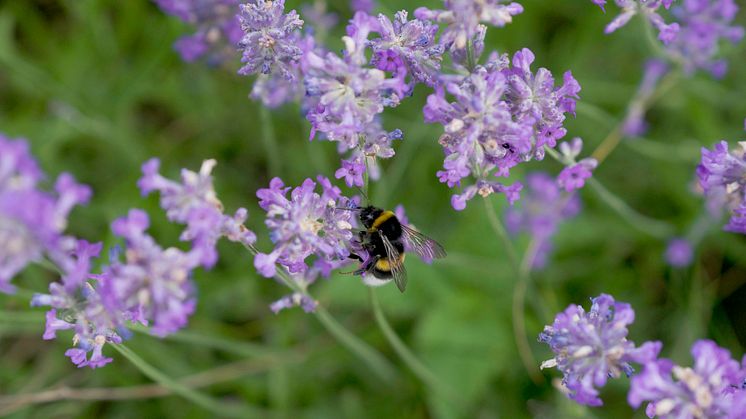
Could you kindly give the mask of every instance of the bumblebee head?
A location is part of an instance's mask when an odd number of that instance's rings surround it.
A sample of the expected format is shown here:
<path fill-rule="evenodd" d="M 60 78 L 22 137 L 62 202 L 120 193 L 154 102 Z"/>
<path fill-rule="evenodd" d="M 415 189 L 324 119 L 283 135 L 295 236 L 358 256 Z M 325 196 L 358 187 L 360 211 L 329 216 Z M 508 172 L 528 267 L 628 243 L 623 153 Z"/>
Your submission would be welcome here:
<path fill-rule="evenodd" d="M 373 224 L 376 219 L 383 213 L 382 209 L 372 206 L 367 206 L 360 209 L 359 217 L 361 222 L 366 228 L 370 228 Z"/>

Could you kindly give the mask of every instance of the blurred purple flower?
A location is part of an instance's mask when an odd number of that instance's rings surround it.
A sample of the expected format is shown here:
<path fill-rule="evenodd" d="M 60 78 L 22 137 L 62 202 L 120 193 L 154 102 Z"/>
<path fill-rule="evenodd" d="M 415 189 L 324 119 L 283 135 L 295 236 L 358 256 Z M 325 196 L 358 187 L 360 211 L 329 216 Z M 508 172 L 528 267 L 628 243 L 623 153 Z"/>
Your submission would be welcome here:
<path fill-rule="evenodd" d="M 310 179 L 306 179 L 301 186 L 295 188 L 285 187 L 281 179 L 275 177 L 270 183 L 270 187 L 256 191 L 260 207 L 268 213 L 265 223 L 271 232 L 270 237 L 275 246 L 270 254 L 258 253 L 253 262 L 259 273 L 266 277 L 273 277 L 276 273 L 276 263 L 286 267 L 289 272 L 295 274 L 306 272 L 310 268 L 305 259 L 312 255 L 327 261 L 344 260 L 349 256 L 349 243 L 352 237 L 353 212 L 337 209 L 348 205 L 349 199 L 341 195 L 341 191 L 332 185 L 328 179 L 320 176 L 317 179 L 322 188 L 321 195 L 315 191 L 316 183 Z"/>
<path fill-rule="evenodd" d="M 142 166 L 143 176 L 138 181 L 138 186 L 144 195 L 157 190 L 161 195 L 160 203 L 170 221 L 185 224 L 186 228 L 181 235 L 181 239 L 192 243 L 200 257 L 201 263 L 206 269 L 214 265 L 218 257 L 215 247 L 217 242 L 223 236 L 229 240 L 247 245 L 253 244 L 256 240 L 255 234 L 244 226 L 248 211 L 240 207 L 233 216 L 223 214 L 223 206 L 217 197 L 212 182 L 211 172 L 216 163 L 215 160 L 205 160 L 198 173 L 184 169 L 181 172 L 181 184 L 159 175 L 159 159 L 151 159 Z"/>
<path fill-rule="evenodd" d="M 191 62 L 207 56 L 208 62 L 213 65 L 220 64 L 234 54 L 235 46 L 242 36 L 239 22 L 236 16 L 238 12 L 238 0 L 153 0 L 165 13 L 175 16 L 181 20 L 196 27 L 196 33 L 181 38 L 175 43 L 174 47 L 185 62 Z"/>
<path fill-rule="evenodd" d="M 190 278 L 191 271 L 201 263 L 200 254 L 194 250 L 187 253 L 175 248 L 162 249 L 145 231 L 149 225 L 149 219 L 144 211 L 132 209 L 126 217 L 119 218 L 112 223 L 112 230 L 114 234 L 125 239 L 125 247 L 122 255 L 116 250 L 112 252 L 110 264 L 104 268 L 100 277 L 100 292 L 104 306 L 110 313 L 122 312 L 126 319 L 148 325 L 152 323 L 152 333 L 158 336 L 164 336 L 175 332 L 184 327 L 195 308 L 194 288 Z M 119 257 L 124 256 L 123 262 Z"/>
<path fill-rule="evenodd" d="M 513 2 L 507 3 L 500 0 L 444 0 L 444 10 L 433 10 L 422 7 L 415 10 L 415 18 L 423 20 L 432 20 L 438 23 L 445 23 L 447 26 L 440 38 L 440 43 L 452 51 L 465 49 L 468 41 L 474 38 L 477 33 L 480 22 L 489 24 L 493 26 L 500 27 L 512 22 L 512 17 L 523 12 L 523 7 L 518 3 Z"/>
<path fill-rule="evenodd" d="M 668 64 L 663 61 L 656 59 L 651 59 L 646 62 L 642 81 L 635 95 L 628 108 L 624 123 L 623 130 L 626 135 L 633 136 L 642 136 L 647 130 L 647 124 L 645 120 L 645 110 L 660 80 L 669 70 Z"/>
<path fill-rule="evenodd" d="M 568 142 L 564 142 L 560 144 L 559 149 L 566 166 L 558 175 L 557 182 L 560 187 L 567 192 L 571 192 L 575 190 L 580 189 L 585 185 L 585 181 L 591 177 L 593 171 L 598 164 L 596 158 L 585 158 L 576 163 L 576 158 L 582 151 L 583 144 L 582 139 L 577 137 Z"/>
<path fill-rule="evenodd" d="M 407 20 L 407 11 L 400 11 L 395 14 L 393 23 L 383 14 L 378 15 L 380 38 L 373 39 L 370 43 L 373 53 L 371 64 L 382 70 L 397 74 L 409 74 L 414 80 L 431 86 L 435 86 L 444 50 L 442 45 L 435 43 L 435 37 L 438 26 L 427 21 L 419 20 Z"/>
<path fill-rule="evenodd" d="M 294 76 L 290 64 L 299 61 L 302 51 L 297 45 L 298 41 L 297 32 L 301 29 L 303 22 L 295 11 L 284 12 L 285 0 L 253 0 L 239 6 L 240 11 L 238 15 L 243 35 L 238 44 L 242 52 L 242 66 L 238 73 L 242 75 L 249 75 L 258 73 L 267 74 L 276 73 L 285 78 L 292 80 Z"/>
<path fill-rule="evenodd" d="M 526 176 L 526 187 L 520 205 L 506 209 L 505 220 L 506 227 L 512 235 L 524 231 L 531 235 L 538 247 L 532 268 L 540 269 L 545 266 L 552 249 L 551 239 L 561 222 L 577 215 L 580 210 L 580 201 L 575 194 L 563 194 L 555 179 L 544 173 L 532 173 Z"/>
<path fill-rule="evenodd" d="M 615 0 L 616 5 L 623 11 L 605 27 L 605 33 L 609 34 L 626 25 L 634 15 L 639 14 L 649 21 L 659 32 L 658 38 L 665 44 L 671 43 L 676 37 L 679 30 L 679 24 L 675 23 L 667 24 L 658 12 L 661 6 L 668 10 L 674 0 Z M 602 5 L 595 1 L 594 4 Z"/>
<path fill-rule="evenodd" d="M 637 409 L 645 400 L 649 402 L 646 408 L 647 417 L 674 418 L 709 418 L 742 417 L 746 413 L 736 400 L 746 399 L 746 390 L 743 389 L 739 374 L 739 363 L 731 359 L 730 352 L 717 346 L 714 342 L 707 340 L 698 340 L 692 347 L 691 352 L 694 359 L 693 368 L 677 366 L 669 359 L 651 359 L 645 363 L 641 373 L 632 378 L 628 398 L 629 404 Z"/>
<path fill-rule="evenodd" d="M 691 73 L 699 69 L 707 70 L 716 78 L 724 76 L 727 68 L 727 62 L 716 58 L 721 40 L 725 40 L 734 44 L 740 41 L 744 35 L 744 28 L 740 26 L 731 26 L 738 11 L 738 7 L 733 0 L 683 0 L 683 5 L 673 8 L 673 13 L 681 23 L 681 29 L 674 42 L 667 47 L 668 51 L 682 64 L 686 72 Z"/>
<path fill-rule="evenodd" d="M 629 304 L 615 301 L 610 295 L 603 294 L 592 299 L 593 305 L 588 313 L 579 305 L 571 305 L 564 311 L 557 315 L 552 326 L 546 326 L 538 339 L 548 344 L 556 356 L 542 363 L 542 368 L 556 367 L 564 374 L 563 384 L 569 391 L 569 397 L 582 405 L 601 406 L 602 402 L 598 395 L 598 389 L 606 384 L 608 378 L 617 378 L 623 373 L 628 376 L 633 373 L 632 362 L 643 364 L 655 361 L 661 347 L 660 342 L 647 342 L 638 347 L 626 338 L 628 332 L 627 326 L 633 323 L 635 313 Z"/>
<path fill-rule="evenodd" d="M 350 0 L 350 7 L 352 11 L 356 12 L 360 11 L 368 14 L 372 13 L 376 6 L 376 0 Z"/>
<path fill-rule="evenodd" d="M 685 239 L 681 238 L 674 238 L 668 242 L 665 254 L 665 261 L 671 266 L 677 268 L 682 268 L 691 265 L 693 258 L 693 249 L 691 243 Z"/>
<path fill-rule="evenodd" d="M 69 213 L 77 205 L 84 204 L 90 199 L 91 191 L 89 187 L 76 183 L 71 175 L 64 173 L 60 175 L 55 183 L 55 195 L 37 188 L 37 182 L 44 176 L 29 151 L 25 140 L 10 140 L 0 134 L 0 292 L 13 292 L 14 288 L 10 283 L 11 279 L 31 262 L 35 262 L 47 257 L 64 268 L 74 262 L 68 253 L 74 249 L 76 239 L 64 235 Z"/>
<path fill-rule="evenodd" d="M 723 208 L 730 213 L 730 220 L 724 230 L 746 234 L 746 204 L 744 197 L 746 182 L 746 148 L 742 142 L 734 151 L 729 151 L 727 142 L 722 141 L 714 146 L 712 150 L 702 147 L 702 158 L 700 163 L 697 167 L 697 174 L 700 186 L 703 190 L 707 201 L 708 208 L 713 215 L 719 215 Z"/>

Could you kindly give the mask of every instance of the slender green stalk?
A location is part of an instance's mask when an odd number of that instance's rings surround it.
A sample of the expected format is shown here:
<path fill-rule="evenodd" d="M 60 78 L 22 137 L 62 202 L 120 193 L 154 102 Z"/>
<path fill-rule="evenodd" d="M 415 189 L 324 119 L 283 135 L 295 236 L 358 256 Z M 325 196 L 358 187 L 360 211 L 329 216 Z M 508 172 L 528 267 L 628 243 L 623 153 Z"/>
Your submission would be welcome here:
<path fill-rule="evenodd" d="M 155 367 L 146 362 L 134 352 L 126 346 L 122 344 L 114 344 L 113 347 L 126 358 L 144 374 L 164 387 L 218 416 L 225 417 L 237 417 L 260 416 L 259 411 L 247 406 L 241 406 L 231 405 L 213 398 L 195 390 L 168 376 Z"/>
<path fill-rule="evenodd" d="M 450 387 L 446 385 L 419 360 L 404 343 L 396 333 L 386 319 L 374 288 L 370 287 L 369 292 L 370 299 L 376 322 L 389 343 L 401 359 L 420 380 L 434 391 L 439 394 L 453 401 L 461 401 L 457 396 L 456 392 Z"/>
<path fill-rule="evenodd" d="M 666 239 L 673 235 L 675 231 L 674 227 L 668 223 L 644 215 L 633 209 L 623 200 L 608 190 L 595 178 L 591 178 L 587 182 L 603 201 L 613 209 L 633 227 L 642 232 L 661 239 Z"/>
<path fill-rule="evenodd" d="M 260 119 L 263 129 L 263 135 L 261 136 L 267 156 L 270 173 L 276 176 L 280 176 L 281 164 L 280 155 L 275 132 L 269 108 L 265 106 L 259 106 L 259 111 Z"/>
<path fill-rule="evenodd" d="M 281 358 L 288 354 L 277 353 L 276 350 L 259 345 L 246 342 L 232 340 L 221 337 L 212 336 L 194 332 L 184 331 L 179 331 L 164 338 L 171 341 L 191 344 L 219 350 L 235 354 L 246 358 L 265 356 L 274 356 Z M 138 324 L 132 324 L 129 329 L 142 334 L 150 334 L 148 328 Z"/>
<path fill-rule="evenodd" d="M 538 240 L 532 239 L 524 255 L 519 268 L 519 278 L 513 290 L 512 311 L 512 321 L 515 340 L 521 360 L 533 382 L 538 385 L 544 383 L 544 378 L 537 367 L 538 363 L 534 357 L 530 346 L 526 332 L 525 319 L 525 300 L 528 287 L 530 280 L 530 270 L 535 260 L 539 248 L 541 244 Z"/>
<path fill-rule="evenodd" d="M 474 50 L 472 41 L 470 38 L 467 42 L 466 48 L 467 58 L 467 69 L 472 73 L 476 65 L 474 54 Z"/>
<path fill-rule="evenodd" d="M 537 367 L 537 363 L 534 359 L 525 332 L 525 297 L 530 279 L 530 267 L 535 257 L 535 250 L 530 246 L 523 260 L 519 259 L 518 254 L 502 223 L 495 214 L 494 209 L 489 200 L 484 199 L 486 213 L 493 230 L 505 247 L 514 270 L 519 277 L 514 286 L 512 307 L 514 336 L 521 361 L 529 376 L 534 383 L 538 385 L 543 383 L 544 379 Z"/>
<path fill-rule="evenodd" d="M 376 376 L 388 383 L 395 381 L 397 375 L 396 371 L 389 361 L 378 352 L 351 333 L 333 318 L 322 306 L 318 306 L 314 313 L 321 323 L 335 339 L 366 363 Z"/>
<path fill-rule="evenodd" d="M 516 250 L 508 234 L 503 225 L 495 214 L 494 209 L 488 198 L 483 199 L 487 216 L 490 224 L 493 230 L 503 244 L 509 256 L 511 263 L 516 270 L 516 273 L 519 273 L 519 268 L 521 264 Z"/>

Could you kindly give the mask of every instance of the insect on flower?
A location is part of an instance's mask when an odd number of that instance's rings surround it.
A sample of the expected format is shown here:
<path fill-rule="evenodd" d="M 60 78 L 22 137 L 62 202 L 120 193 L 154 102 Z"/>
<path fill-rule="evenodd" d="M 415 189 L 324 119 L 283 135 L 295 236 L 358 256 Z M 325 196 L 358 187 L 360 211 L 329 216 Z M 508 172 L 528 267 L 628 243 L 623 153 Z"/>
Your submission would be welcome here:
<path fill-rule="evenodd" d="M 404 293 L 407 283 L 407 274 L 403 263 L 405 258 L 405 249 L 413 252 L 423 258 L 429 260 L 442 258 L 447 255 L 442 245 L 410 227 L 401 223 L 393 211 L 383 209 L 369 205 L 365 207 L 339 208 L 358 212 L 359 219 L 364 228 L 358 232 L 359 245 L 368 255 L 366 259 L 355 253 L 351 253 L 350 257 L 362 261 L 361 266 L 352 273 L 357 275 L 370 274 L 374 278 L 364 277 L 363 281 L 368 285 L 373 286 L 383 285 L 393 279 L 400 291 Z"/>

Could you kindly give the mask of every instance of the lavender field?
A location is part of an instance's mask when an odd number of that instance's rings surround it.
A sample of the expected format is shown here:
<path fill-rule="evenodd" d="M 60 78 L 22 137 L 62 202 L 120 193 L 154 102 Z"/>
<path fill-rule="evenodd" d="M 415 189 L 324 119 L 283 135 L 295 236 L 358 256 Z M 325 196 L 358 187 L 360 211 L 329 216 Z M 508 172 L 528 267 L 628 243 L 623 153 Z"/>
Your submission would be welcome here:
<path fill-rule="evenodd" d="M 746 418 L 746 3 L 738 0 L 148 0 L 13 0 L 0 3 L 0 416 L 16 418 L 213 418 Z"/>

